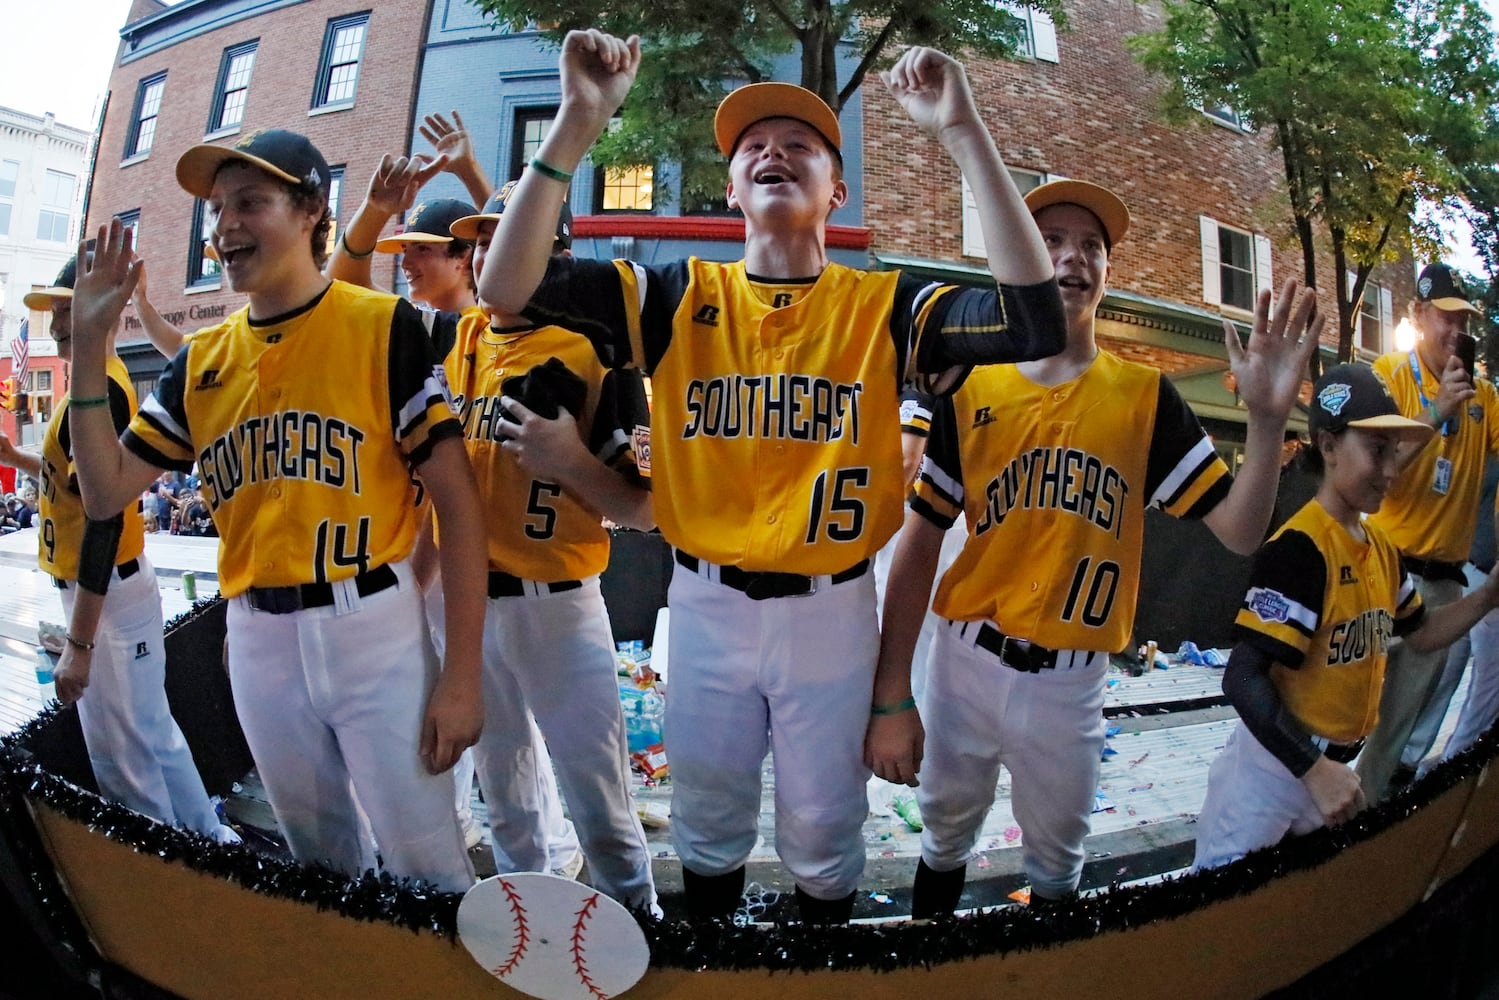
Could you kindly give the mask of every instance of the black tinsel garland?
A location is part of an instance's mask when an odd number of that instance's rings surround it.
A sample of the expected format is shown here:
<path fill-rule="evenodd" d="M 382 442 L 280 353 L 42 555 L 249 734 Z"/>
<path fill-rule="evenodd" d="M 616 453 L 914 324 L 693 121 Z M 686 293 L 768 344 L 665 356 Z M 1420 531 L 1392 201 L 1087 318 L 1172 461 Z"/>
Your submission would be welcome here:
<path fill-rule="evenodd" d="M 697 970 L 815 971 L 889 971 L 1060 945 L 1183 915 L 1210 902 L 1252 892 L 1278 876 L 1319 866 L 1350 845 L 1367 840 L 1421 810 L 1445 792 L 1485 767 L 1499 750 L 1499 727 L 1494 727 L 1464 753 L 1436 767 L 1423 780 L 1336 829 L 1324 829 L 1254 853 L 1231 865 L 1146 885 L 1112 887 L 1110 891 L 1041 909 L 1006 907 L 920 924 L 897 923 L 824 927 L 795 924 L 750 927 L 641 919 L 655 967 Z M 0 740 L 0 807 L 7 821 L 29 823 L 18 793 L 40 800 L 60 813 L 132 848 L 274 897 L 296 900 L 358 920 L 379 921 L 453 937 L 460 895 L 384 875 L 353 879 L 324 867 L 299 865 L 268 857 L 244 845 L 220 846 L 197 834 L 165 826 L 83 790 L 41 768 L 26 748 L 30 738 L 50 724 L 57 710 L 49 709 L 13 736 Z M 33 858 L 32 886 L 48 912 L 71 924 L 75 919 L 44 857 Z M 213 603 L 205 600 L 171 623 L 173 628 L 203 613 Z"/>

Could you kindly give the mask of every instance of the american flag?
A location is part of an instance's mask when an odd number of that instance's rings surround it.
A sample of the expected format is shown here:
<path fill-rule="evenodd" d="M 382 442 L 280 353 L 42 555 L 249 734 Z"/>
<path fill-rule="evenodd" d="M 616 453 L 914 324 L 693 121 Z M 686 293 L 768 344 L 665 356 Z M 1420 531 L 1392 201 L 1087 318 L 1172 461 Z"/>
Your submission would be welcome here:
<path fill-rule="evenodd" d="M 28 319 L 22 318 L 18 334 L 13 338 L 10 345 L 13 358 L 13 372 L 18 386 L 22 385 L 27 374 L 29 359 L 29 346 L 28 339 L 29 323 Z"/>

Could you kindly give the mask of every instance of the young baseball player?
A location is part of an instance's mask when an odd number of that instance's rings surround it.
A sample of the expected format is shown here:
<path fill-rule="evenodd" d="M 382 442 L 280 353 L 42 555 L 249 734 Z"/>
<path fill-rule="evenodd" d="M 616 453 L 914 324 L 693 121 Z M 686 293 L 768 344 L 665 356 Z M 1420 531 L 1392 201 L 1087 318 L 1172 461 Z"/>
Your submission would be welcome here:
<path fill-rule="evenodd" d="M 303 135 L 272 129 L 251 133 L 233 147 L 196 145 L 176 164 L 180 184 L 207 203 L 213 241 L 231 288 L 248 296 L 248 304 L 221 324 L 196 332 L 165 370 L 156 392 L 118 439 L 103 411 L 80 403 L 104 395 L 104 343 L 137 277 L 128 238 L 116 222 L 103 229 L 93 266 L 80 274 L 74 307 L 74 399 L 69 415 L 84 501 L 91 516 L 113 515 L 161 468 L 187 469 L 196 458 L 220 538 L 218 576 L 228 609 L 229 671 L 240 719 L 279 824 L 295 857 L 356 873 L 371 866 L 350 785 L 365 809 L 388 871 L 461 892 L 473 879 L 454 812 L 451 779 L 443 775 L 482 727 L 478 648 L 484 582 L 481 517 L 477 490 L 422 322 L 409 303 L 325 278 L 320 269 L 329 226 L 327 161 Z M 424 624 L 421 596 L 407 561 L 416 531 L 416 509 L 410 501 L 410 467 L 420 473 L 441 524 L 458 541 L 441 552 L 448 642 L 440 669 Z"/>
<path fill-rule="evenodd" d="M 456 341 L 444 364 L 488 516 L 489 599 L 484 632 L 485 727 L 474 753 L 497 847 L 504 845 L 511 865 L 524 871 L 554 869 L 536 806 L 551 778 L 552 762 L 571 810 L 594 885 L 631 908 L 655 910 L 656 897 L 646 840 L 630 794 L 630 774 L 612 634 L 598 579 L 609 557 L 609 537 L 600 517 L 647 530 L 652 526 L 649 494 L 639 480 L 629 442 L 636 428 L 648 425 L 643 394 L 625 394 L 639 409 L 623 406 L 618 391 L 629 376 L 604 369 L 588 339 L 558 326 L 532 324 L 520 316 L 473 310 L 461 317 L 440 313 L 435 324 L 455 327 L 436 339 Z M 474 242 L 476 268 L 481 267 L 511 186 L 489 198 L 481 212 L 453 222 L 453 236 Z M 527 384 L 560 367 L 552 387 L 576 390 L 571 402 L 559 391 L 557 411 L 542 417 L 519 402 L 522 389 L 539 409 L 543 394 Z M 554 228 L 556 253 L 566 253 L 570 245 L 570 216 L 564 213 Z M 533 715 L 551 751 L 537 754 L 530 739 Z M 434 622 L 442 599 L 431 599 Z M 439 532 L 439 550 L 450 542 Z"/>
<path fill-rule="evenodd" d="M 577 164 L 625 98 L 639 65 L 639 42 L 578 30 L 563 41 L 561 111 L 507 206 L 479 283 L 480 299 L 587 333 L 608 363 L 641 368 L 653 376 L 652 477 L 656 517 L 679 565 L 670 584 L 672 677 L 665 728 L 673 775 L 672 832 L 682 862 L 688 907 L 695 917 L 727 917 L 739 905 L 746 859 L 757 838 L 762 761 L 773 743 L 776 763 L 776 845 L 794 877 L 802 917 L 816 923 L 847 920 L 866 856 L 860 830 L 867 810 L 861 749 L 878 641 L 869 559 L 898 527 L 903 503 L 898 394 L 907 373 L 947 389 L 967 364 L 1045 356 L 1061 346 L 1059 301 L 1044 248 L 977 112 L 961 64 L 931 49 L 911 49 L 883 76 L 891 92 L 918 124 L 942 141 L 976 191 L 997 291 L 959 290 L 892 273 L 866 273 L 829 262 L 824 239 L 827 216 L 845 200 L 838 118 L 814 93 L 786 84 L 760 84 L 731 92 L 717 111 L 714 134 L 729 163 L 728 203 L 745 215 L 745 259 L 726 264 L 695 259 L 652 267 L 630 262 L 548 260 L 548 233 Z"/>
<path fill-rule="evenodd" d="M 441 199 L 415 204 L 421 188 L 440 171 L 454 172 L 481 204 L 489 195 L 488 180 L 476 159 L 460 117 L 454 112 L 455 126 L 441 116 L 427 116 L 421 133 L 439 150 L 435 159 L 384 156 L 375 170 L 363 200 L 339 238 L 326 270 L 329 277 L 365 287 L 374 287 L 370 261 L 374 253 L 399 253 L 411 301 L 422 309 L 438 357 L 449 355 L 460 317 L 471 313 L 480 324 L 487 319 L 474 297 L 473 241 L 452 236 L 452 222 L 476 214 L 473 205 L 457 199 Z M 545 837 L 543 848 L 551 864 L 542 871 L 577 872 L 583 861 L 574 826 L 565 816 L 546 744 L 527 713 L 523 713 L 536 779 L 534 794 L 514 799 L 487 795 L 497 871 L 536 870 L 536 837 Z M 455 804 L 467 847 L 475 846 L 483 837 L 471 807 L 475 767 L 473 751 L 466 751 L 454 766 Z M 432 545 L 417 545 L 413 565 L 425 591 L 436 592 Z M 523 704 L 523 695 L 517 686 L 502 690 L 503 678 L 492 680 L 485 698 L 492 704 Z M 379 237 L 391 218 L 406 212 L 403 232 L 391 237 Z M 434 638 L 442 651 L 441 623 L 434 618 Z M 426 506 L 422 508 L 424 531 L 429 529 Z M 428 612 L 441 616 L 440 604 Z"/>
<path fill-rule="evenodd" d="M 1146 507 L 1203 520 L 1225 546 L 1247 554 L 1261 542 L 1275 501 L 1283 429 L 1323 321 L 1309 322 L 1315 298 L 1288 281 L 1271 322 L 1268 290 L 1261 294 L 1247 351 L 1227 326 L 1226 346 L 1249 416 L 1243 469 L 1235 482 L 1191 411 L 1160 371 L 1098 349 L 1094 316 L 1105 292 L 1111 250 L 1128 232 L 1129 211 L 1114 193 L 1088 182 L 1058 180 L 1025 196 L 1057 272 L 1065 313 L 1066 350 L 1044 360 L 979 368 L 935 409 L 930 441 L 890 580 L 866 755 L 876 775 L 914 786 L 925 827 L 913 892 L 913 917 L 952 913 L 962 893 L 968 859 L 994 795 L 1001 765 L 1009 768 L 1015 817 L 1023 833 L 1024 863 L 1036 903 L 1066 898 L 1078 889 L 1104 738 L 1102 704 L 1110 652 L 1128 645 L 1134 618 Z M 932 610 L 945 620 L 932 642 L 919 714 L 910 688 L 911 660 L 944 531 L 965 515 L 970 537 L 938 588 Z"/>
<path fill-rule="evenodd" d="M 39 481 L 39 564 L 59 588 L 68 622 L 65 648 L 54 674 L 58 699 L 65 704 L 77 702 L 80 722 L 96 780 L 103 795 L 169 825 L 181 825 L 228 844 L 240 838 L 218 818 L 181 731 L 171 714 L 164 686 L 166 661 L 161 603 L 155 573 L 145 555 L 143 523 L 133 507 L 104 521 L 86 518 L 74 471 L 67 413 L 72 400 L 65 396 L 49 420 L 40 455 L 18 450 L 0 433 L 0 462 L 17 468 Z M 72 360 L 72 299 L 78 264 L 77 257 L 67 262 L 52 286 L 25 295 L 26 308 L 53 312 L 51 329 L 60 359 Z M 104 345 L 107 385 L 102 403 L 114 427 L 123 430 L 137 407 L 133 385 L 112 344 L 118 323 Z"/>
<path fill-rule="evenodd" d="M 1246 598 L 1234 622 L 1238 638 L 1225 672 L 1223 688 L 1242 718 L 1210 770 L 1207 795 L 1199 818 L 1195 867 L 1212 868 L 1279 841 L 1286 833 L 1300 834 L 1348 820 L 1366 804 L 1359 777 L 1349 766 L 1378 717 L 1387 649 L 1395 635 L 1420 651 L 1445 647 L 1499 602 L 1499 578 L 1491 574 L 1473 593 L 1440 608 L 1427 610 L 1390 537 L 1367 515 L 1376 512 L 1398 474 L 1400 442 L 1423 443 L 1435 433 L 1430 425 L 1403 416 L 1382 375 L 1368 366 L 1345 363 L 1329 369 L 1316 383 L 1308 420 L 1313 447 L 1305 453 L 1313 470 L 1323 474 L 1318 493 L 1256 553 Z"/>

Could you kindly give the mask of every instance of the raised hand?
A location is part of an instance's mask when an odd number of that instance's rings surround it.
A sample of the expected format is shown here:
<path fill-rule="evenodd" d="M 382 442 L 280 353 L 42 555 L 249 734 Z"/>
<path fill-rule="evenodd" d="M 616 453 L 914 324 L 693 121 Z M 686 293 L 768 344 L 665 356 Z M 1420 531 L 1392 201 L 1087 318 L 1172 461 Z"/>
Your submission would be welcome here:
<path fill-rule="evenodd" d="M 389 216 L 400 215 L 412 206 L 420 189 L 433 177 L 445 169 L 449 159 L 443 154 L 434 159 L 422 156 L 392 158 L 387 153 L 381 160 L 370 180 L 365 201 L 370 208 Z"/>
<path fill-rule="evenodd" d="M 85 242 L 80 241 L 77 250 L 77 271 L 72 312 L 72 330 L 76 351 L 82 346 L 98 346 L 109 337 L 140 278 L 141 263 L 133 251 L 133 234 L 122 226 L 117 218 L 98 230 L 92 260 L 88 259 Z"/>
<path fill-rule="evenodd" d="M 474 158 L 472 142 L 458 111 L 454 110 L 450 112 L 453 120 L 451 124 L 442 114 L 430 114 L 425 116 L 424 123 L 419 129 L 420 133 L 434 148 L 439 155 L 447 158 L 447 169 L 460 162 Z"/>
<path fill-rule="evenodd" d="M 919 46 L 906 50 L 889 70 L 882 71 L 880 75 L 890 93 L 914 121 L 930 134 L 940 139 L 945 130 L 954 127 L 981 123 L 962 64 L 940 51 Z"/>
<path fill-rule="evenodd" d="M 1257 299 L 1253 328 L 1247 347 L 1242 344 L 1233 323 L 1224 320 L 1225 343 L 1240 397 L 1251 413 L 1283 421 L 1296 402 L 1303 381 L 1307 378 L 1309 360 L 1321 337 L 1328 318 L 1317 307 L 1316 289 L 1303 289 L 1294 278 L 1288 278 L 1283 286 L 1272 318 L 1270 289 L 1263 289 Z"/>
<path fill-rule="evenodd" d="M 595 29 L 570 31 L 564 38 L 560 63 L 562 99 L 564 110 L 586 113 L 595 123 L 606 124 L 623 103 L 635 79 L 641 56 L 639 36 L 622 39 Z"/>
<path fill-rule="evenodd" d="M 0 465 L 15 467 L 19 456 L 24 455 L 15 446 L 9 437 L 4 432 L 0 430 Z"/>

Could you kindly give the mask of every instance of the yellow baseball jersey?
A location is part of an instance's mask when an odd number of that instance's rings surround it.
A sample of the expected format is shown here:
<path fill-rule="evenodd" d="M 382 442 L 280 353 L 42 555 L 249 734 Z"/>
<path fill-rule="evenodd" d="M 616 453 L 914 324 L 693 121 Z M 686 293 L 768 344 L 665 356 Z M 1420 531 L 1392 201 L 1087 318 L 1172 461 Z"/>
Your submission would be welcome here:
<path fill-rule="evenodd" d="M 1475 379 L 1476 395 L 1467 402 L 1452 422 L 1451 433 L 1435 435 L 1391 487 L 1379 509 L 1369 520 L 1388 534 L 1401 552 L 1412 557 L 1458 563 L 1467 559 L 1472 541 L 1486 455 L 1499 453 L 1499 394 L 1487 379 Z M 1434 400 L 1441 378 L 1420 361 L 1418 351 L 1389 353 L 1375 360 L 1374 369 L 1383 375 L 1404 416 L 1418 417 L 1428 408 L 1422 400 L 1423 390 L 1427 401 Z M 1411 360 L 1415 358 L 1420 374 L 1419 387 Z M 1477 511 L 1477 516 L 1492 517 L 1492 510 Z"/>
<path fill-rule="evenodd" d="M 1390 639 L 1417 628 L 1425 611 L 1413 581 L 1401 570 L 1398 551 L 1387 534 L 1366 519 L 1366 542 L 1359 542 L 1314 499 L 1303 507 L 1256 553 L 1244 604 L 1236 616 L 1235 633 L 1274 660 L 1270 674 L 1284 704 L 1309 733 L 1343 743 L 1368 735 L 1376 723 Z"/>
<path fill-rule="evenodd" d="M 1057 649 L 1116 651 L 1128 644 L 1136 610 L 1145 508 L 1155 506 L 1177 517 L 1202 517 L 1227 494 L 1231 474 L 1173 385 L 1157 370 L 1102 351 L 1078 378 L 1055 386 L 1039 386 L 1013 366 L 977 367 L 958 391 L 936 406 L 927 454 L 912 497 L 912 508 L 946 531 L 964 513 L 970 530 L 961 553 L 939 583 L 932 610 L 951 621 L 993 621 L 1004 633 Z"/>
<path fill-rule="evenodd" d="M 49 421 L 41 452 L 41 474 L 38 501 L 39 533 L 39 564 L 42 570 L 59 579 L 78 580 L 80 550 L 87 520 L 77 482 L 68 423 L 69 400 L 65 396 Z M 125 364 L 117 357 L 110 357 L 106 363 L 111 413 L 117 430 L 123 430 L 128 424 L 138 402 Z M 139 556 L 144 550 L 143 523 L 133 506 L 128 506 L 112 565 L 119 565 Z"/>
<path fill-rule="evenodd" d="M 187 471 L 197 462 L 205 500 L 220 534 L 218 576 L 224 596 L 235 596 L 251 586 L 273 587 L 342 580 L 407 556 L 414 541 L 418 514 L 412 501 L 410 469 L 426 460 L 437 440 L 461 434 L 422 320 L 405 300 L 336 281 L 314 301 L 292 313 L 263 321 L 250 321 L 246 306 L 217 326 L 200 330 L 168 365 L 158 386 L 121 438 L 128 449 L 154 466 Z"/>
<path fill-rule="evenodd" d="M 939 373 L 974 360 L 1045 356 L 1061 348 L 1054 331 L 1037 332 L 1034 315 L 1060 316 L 1049 309 L 1056 284 L 983 291 L 924 282 L 893 272 L 865 272 L 834 264 L 808 281 L 763 280 L 747 273 L 744 262 L 721 263 L 692 259 L 662 266 L 553 259 L 526 313 L 534 319 L 556 322 L 589 336 L 606 365 L 639 367 L 652 376 L 651 474 L 658 526 L 671 545 L 702 559 L 749 570 L 828 575 L 872 556 L 901 525 L 903 504 L 898 396 L 909 359 L 920 372 Z"/>
<path fill-rule="evenodd" d="M 575 415 L 584 441 L 601 461 L 638 483 L 631 444 L 637 428 L 647 428 L 649 416 L 642 407 L 625 418 L 618 410 L 614 374 L 601 364 L 590 341 L 580 335 L 556 326 L 505 330 L 492 328 L 484 311 L 475 308 L 465 312 L 456 327 L 456 342 L 445 363 L 447 380 L 463 425 L 465 444 L 480 487 L 487 514 L 488 555 L 491 568 L 527 579 L 553 583 L 600 574 L 608 563 L 610 541 L 599 514 L 565 492 L 558 483 L 531 477 L 500 445 L 502 383 L 556 357 L 588 387 L 582 412 Z"/>

